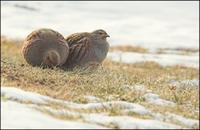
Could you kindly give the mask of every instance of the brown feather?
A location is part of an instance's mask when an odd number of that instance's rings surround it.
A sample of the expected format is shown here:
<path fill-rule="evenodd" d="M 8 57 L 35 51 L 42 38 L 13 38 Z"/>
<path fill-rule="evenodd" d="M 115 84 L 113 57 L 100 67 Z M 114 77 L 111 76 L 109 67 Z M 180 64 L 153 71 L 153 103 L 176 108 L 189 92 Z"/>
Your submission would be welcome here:
<path fill-rule="evenodd" d="M 69 35 L 66 39 L 66 40 L 68 43 L 69 47 L 71 47 L 73 45 L 78 44 L 80 40 L 81 40 L 85 37 L 88 37 L 90 34 L 86 32 L 82 33 L 77 33 Z"/>
<path fill-rule="evenodd" d="M 75 44 L 74 43 L 71 47 L 70 45 L 69 56 L 67 60 L 65 65 L 68 66 L 74 66 L 80 62 L 84 57 L 88 51 L 90 45 L 89 38 L 84 37 L 84 38 L 80 40 L 80 41 Z"/>
<path fill-rule="evenodd" d="M 104 31 L 102 30 L 97 30 L 91 33 L 85 32 L 81 33 L 77 33 L 69 35 L 66 39 L 70 49 L 69 50 L 69 54 L 68 58 L 66 62 L 63 66 L 64 68 L 68 68 L 70 69 L 75 67 L 76 66 L 81 66 L 81 67 L 91 63 L 95 63 L 97 62 L 98 64 L 102 62 L 105 58 L 107 54 L 109 46 L 108 42 L 106 41 L 106 37 L 110 36 Z"/>
<path fill-rule="evenodd" d="M 69 53 L 69 49 L 68 45 L 63 36 L 59 33 L 51 29 L 40 29 L 34 31 L 28 35 L 23 44 L 22 53 L 24 58 L 27 62 L 29 64 L 33 66 L 60 66 L 64 64 L 65 63 Z"/>

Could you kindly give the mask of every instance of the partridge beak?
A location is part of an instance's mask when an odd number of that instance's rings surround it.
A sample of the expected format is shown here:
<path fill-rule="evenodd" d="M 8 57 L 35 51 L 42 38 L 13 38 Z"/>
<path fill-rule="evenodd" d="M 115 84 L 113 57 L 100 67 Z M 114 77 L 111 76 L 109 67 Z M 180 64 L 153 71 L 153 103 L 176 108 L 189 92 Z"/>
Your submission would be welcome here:
<path fill-rule="evenodd" d="M 104 36 L 109 37 L 111 37 L 107 34 Z"/>

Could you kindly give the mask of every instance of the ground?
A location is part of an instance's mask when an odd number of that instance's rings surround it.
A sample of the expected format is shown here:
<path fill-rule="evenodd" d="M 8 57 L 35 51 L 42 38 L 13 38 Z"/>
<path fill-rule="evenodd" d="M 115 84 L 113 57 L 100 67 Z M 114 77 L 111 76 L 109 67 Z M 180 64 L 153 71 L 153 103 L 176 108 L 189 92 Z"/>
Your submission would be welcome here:
<path fill-rule="evenodd" d="M 45 116 L 48 115 L 54 119 L 48 121 L 57 124 L 54 127 L 61 125 L 65 128 L 75 126 L 83 128 L 94 128 L 98 127 L 115 128 L 199 128 L 199 71 L 197 66 L 171 65 L 163 65 L 153 61 L 146 61 L 133 63 L 119 62 L 119 60 L 112 60 L 112 55 L 116 48 L 111 48 L 109 56 L 100 67 L 95 70 L 84 69 L 86 70 L 76 69 L 73 71 L 66 71 L 59 68 L 47 69 L 43 69 L 39 67 L 32 67 L 25 62 L 21 54 L 22 41 L 11 40 L 1 36 L 1 84 L 2 88 L 1 99 L 7 113 L 11 112 L 9 105 L 14 105 L 18 109 L 22 108 L 39 112 L 38 116 L 42 118 L 41 111 Z M 118 47 L 117 50 L 123 52 L 127 51 L 137 53 L 140 55 L 147 54 L 151 55 L 151 51 L 141 47 L 137 47 L 130 49 L 122 48 Z M 182 50 L 185 52 L 178 55 L 187 56 L 191 56 L 193 52 L 196 53 L 196 50 Z M 44 101 L 44 97 L 41 102 L 34 102 L 33 98 L 28 98 L 30 94 L 35 99 L 41 100 L 42 95 L 49 99 Z M 5 116 L 3 122 L 4 127 L 8 128 L 8 121 L 12 119 Z M 163 54 L 165 49 L 161 49 L 156 56 Z M 78 126 L 77 122 L 85 123 Z M 61 120 L 68 121 L 64 124 Z M 128 123 L 122 123 L 125 119 Z M 0 112 L 5 113 L 2 108 Z M 68 122 L 73 120 L 73 123 Z M 32 107 L 28 108 L 30 104 Z M 161 124 L 159 125 L 152 125 L 154 124 Z M 55 99 L 60 102 L 54 101 Z M 26 92 L 32 92 L 27 94 Z M 48 117 L 42 117 L 45 119 Z M 193 61 L 189 59 L 188 61 Z"/>

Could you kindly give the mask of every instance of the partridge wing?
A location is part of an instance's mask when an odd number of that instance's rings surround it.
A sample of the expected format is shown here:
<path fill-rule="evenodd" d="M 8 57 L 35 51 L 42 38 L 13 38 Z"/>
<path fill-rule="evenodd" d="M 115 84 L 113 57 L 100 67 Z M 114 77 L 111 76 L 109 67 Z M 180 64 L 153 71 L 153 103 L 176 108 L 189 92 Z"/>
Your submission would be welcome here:
<path fill-rule="evenodd" d="M 87 37 L 85 37 L 80 40 L 76 42 L 76 44 L 71 45 L 70 48 L 70 52 L 68 57 L 67 64 L 77 64 L 81 63 L 82 59 L 83 61 L 85 57 L 88 53 L 91 46 L 91 42 L 89 38 Z"/>
<path fill-rule="evenodd" d="M 69 47 L 71 47 L 71 46 L 76 44 L 80 44 L 80 42 L 83 38 L 88 37 L 89 37 L 89 33 L 85 32 L 83 33 L 76 33 L 69 35 L 66 39 L 66 40 L 68 43 Z"/>

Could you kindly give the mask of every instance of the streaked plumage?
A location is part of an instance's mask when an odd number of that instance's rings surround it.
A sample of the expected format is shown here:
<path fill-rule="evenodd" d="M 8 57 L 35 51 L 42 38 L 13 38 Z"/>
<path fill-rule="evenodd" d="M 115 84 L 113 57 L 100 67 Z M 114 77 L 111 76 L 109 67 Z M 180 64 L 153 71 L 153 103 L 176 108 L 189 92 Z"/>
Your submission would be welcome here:
<path fill-rule="evenodd" d="M 66 38 L 66 40 L 69 46 L 69 54 L 68 58 L 66 62 L 63 66 L 67 68 L 73 68 L 76 66 L 85 66 L 89 64 L 97 63 L 101 63 L 106 57 L 109 48 L 109 44 L 106 40 L 106 38 L 110 36 L 103 30 L 97 30 L 90 33 L 86 32 L 80 33 L 76 33 L 71 35 Z"/>

